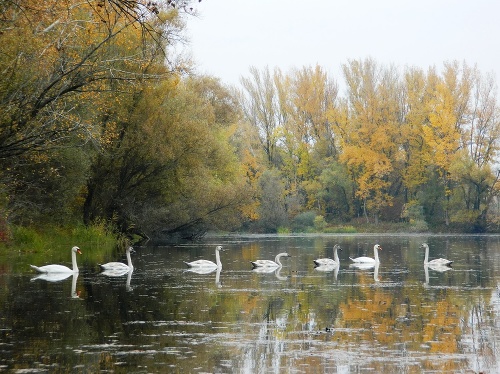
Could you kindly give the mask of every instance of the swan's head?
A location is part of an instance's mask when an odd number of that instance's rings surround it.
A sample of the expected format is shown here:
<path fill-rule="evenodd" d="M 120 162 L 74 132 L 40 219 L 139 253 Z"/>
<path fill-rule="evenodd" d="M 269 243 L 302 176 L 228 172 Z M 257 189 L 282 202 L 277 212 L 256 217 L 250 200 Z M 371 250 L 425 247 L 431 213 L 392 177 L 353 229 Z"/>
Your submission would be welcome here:
<path fill-rule="evenodd" d="M 374 247 L 375 250 L 382 250 L 382 247 L 378 244 L 377 243 Z"/>
<path fill-rule="evenodd" d="M 284 252 L 277 255 L 280 257 L 293 257 L 287 253 L 288 252 Z"/>
<path fill-rule="evenodd" d="M 428 244 L 426 243 L 422 243 L 420 247 L 426 249 L 424 248 L 428 248 Z"/>
<path fill-rule="evenodd" d="M 338 250 L 342 251 L 342 248 L 339 246 L 341 245 L 335 244 L 333 248 L 334 250 Z"/>
<path fill-rule="evenodd" d="M 216 245 L 216 250 L 219 251 L 223 251 L 224 250 L 222 246 L 218 245 L 217 247 Z"/>
<path fill-rule="evenodd" d="M 82 253 L 79 247 L 75 246 L 72 248 L 72 251 L 81 255 Z"/>
<path fill-rule="evenodd" d="M 130 253 L 135 253 L 135 251 L 132 246 L 129 246 L 126 251 Z"/>

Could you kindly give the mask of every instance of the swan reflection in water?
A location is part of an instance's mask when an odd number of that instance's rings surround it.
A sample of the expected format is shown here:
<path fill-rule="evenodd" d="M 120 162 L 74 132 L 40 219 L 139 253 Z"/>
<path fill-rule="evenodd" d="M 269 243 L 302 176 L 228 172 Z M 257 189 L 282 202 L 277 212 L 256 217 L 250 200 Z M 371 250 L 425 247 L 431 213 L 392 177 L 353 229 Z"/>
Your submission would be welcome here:
<path fill-rule="evenodd" d="M 323 272 L 329 272 L 333 271 L 335 280 L 337 280 L 340 267 L 339 265 L 321 265 L 319 266 L 315 266 L 314 270 L 316 271 Z"/>
<path fill-rule="evenodd" d="M 120 277 L 125 275 L 126 274 L 127 275 L 126 286 L 127 291 L 133 290 L 132 289 L 130 284 L 131 282 L 131 278 L 134 270 L 133 268 L 125 269 L 127 268 L 124 268 L 120 269 L 114 269 L 102 271 L 100 274 L 109 277 Z"/>
<path fill-rule="evenodd" d="M 66 279 L 71 276 L 72 276 L 71 298 L 78 299 L 80 298 L 80 292 L 76 290 L 76 286 L 79 273 L 75 272 L 76 273 L 43 273 L 39 275 L 32 278 L 31 281 L 41 280 L 54 283 L 59 282 Z"/>
<path fill-rule="evenodd" d="M 215 283 L 218 288 L 222 287 L 222 285 L 220 281 L 220 275 L 222 268 L 220 267 L 214 268 L 216 267 L 193 267 L 186 269 L 185 272 L 196 273 L 194 274 L 204 275 L 212 273 L 216 270 Z"/>
<path fill-rule="evenodd" d="M 49 282 L 58 282 L 66 279 L 73 275 L 74 276 L 75 274 L 77 278 L 78 277 L 78 273 L 71 273 L 67 272 L 69 273 L 42 273 L 32 278 L 31 281 L 41 280 Z"/>
<path fill-rule="evenodd" d="M 449 266 L 445 265 L 435 265 L 428 264 L 424 265 L 425 278 L 425 282 L 424 284 L 425 286 L 429 286 L 429 269 L 438 272 L 443 273 L 453 269 Z"/>
<path fill-rule="evenodd" d="M 350 268 L 361 270 L 369 270 L 373 268 L 374 270 L 374 281 L 376 282 L 380 282 L 380 278 L 378 274 L 379 272 L 379 263 L 353 263 L 355 264 L 350 264 Z"/>
<path fill-rule="evenodd" d="M 378 267 L 379 264 L 377 263 L 353 263 L 349 265 L 349 269 L 350 268 L 361 270 L 369 270 L 375 267 Z"/>
<path fill-rule="evenodd" d="M 285 280 L 289 278 L 288 276 L 284 276 L 280 274 L 282 267 L 280 266 L 278 267 L 256 267 L 252 269 L 252 272 L 257 273 L 263 274 L 267 274 L 274 273 L 276 278 L 279 280 Z"/>

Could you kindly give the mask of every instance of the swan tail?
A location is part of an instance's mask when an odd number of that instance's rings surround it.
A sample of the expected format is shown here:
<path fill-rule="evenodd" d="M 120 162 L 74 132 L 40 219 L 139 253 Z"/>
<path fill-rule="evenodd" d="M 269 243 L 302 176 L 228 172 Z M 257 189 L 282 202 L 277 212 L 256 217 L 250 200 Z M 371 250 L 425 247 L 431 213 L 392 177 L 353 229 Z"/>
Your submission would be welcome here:
<path fill-rule="evenodd" d="M 183 261 L 188 267 L 192 267 L 191 264 L 185 261 Z"/>
<path fill-rule="evenodd" d="M 349 257 L 350 260 L 355 262 L 355 259 L 351 257 Z"/>
<path fill-rule="evenodd" d="M 44 271 L 38 267 L 33 265 L 30 265 L 30 267 L 40 273 L 44 273 Z"/>

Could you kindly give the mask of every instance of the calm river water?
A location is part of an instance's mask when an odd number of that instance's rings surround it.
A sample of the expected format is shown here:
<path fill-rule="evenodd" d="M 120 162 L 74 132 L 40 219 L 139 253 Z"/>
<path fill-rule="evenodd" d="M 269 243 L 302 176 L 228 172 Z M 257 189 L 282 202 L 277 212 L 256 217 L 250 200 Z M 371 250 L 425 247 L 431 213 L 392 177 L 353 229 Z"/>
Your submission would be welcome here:
<path fill-rule="evenodd" d="M 47 372 L 96 373 L 103 372 L 126 373 L 384 373 L 495 373 L 500 372 L 500 236 L 306 235 L 302 236 L 233 236 L 208 238 L 197 244 L 156 247 L 135 247 L 133 273 L 113 278 L 100 274 L 97 265 L 85 265 L 85 253 L 77 259 L 84 263 L 78 275 L 54 282 L 36 278 L 31 268 L 19 273 L 0 272 L 0 371 L 27 373 Z M 183 262 L 204 258 L 215 261 L 214 247 L 220 243 L 227 251 L 221 252 L 222 270 L 206 274 L 190 273 Z M 250 261 L 256 259 L 270 259 L 284 250 L 293 257 L 284 259 L 281 271 L 269 273 L 253 272 Z M 383 247 L 379 269 L 357 269 L 350 267 L 349 257 L 364 255 L 373 257 L 373 246 L 376 242 Z M 444 272 L 423 268 L 424 251 L 419 247 L 424 241 L 430 245 L 430 258 L 443 257 L 454 261 L 453 269 Z M 319 271 L 314 268 L 313 259 L 326 256 L 333 257 L 332 248 L 337 242 L 342 248 L 339 271 Z"/>

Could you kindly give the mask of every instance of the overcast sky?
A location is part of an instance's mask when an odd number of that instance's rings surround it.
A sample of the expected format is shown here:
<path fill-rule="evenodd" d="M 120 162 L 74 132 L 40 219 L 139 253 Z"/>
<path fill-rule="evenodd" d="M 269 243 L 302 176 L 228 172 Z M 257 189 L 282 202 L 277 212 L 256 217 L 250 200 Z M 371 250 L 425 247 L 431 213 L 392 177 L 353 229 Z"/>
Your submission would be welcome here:
<path fill-rule="evenodd" d="M 500 0 L 314 0 L 203 0 L 197 4 L 199 17 L 188 19 L 188 34 L 191 41 L 190 48 L 199 72 L 219 77 L 225 83 L 239 86 L 240 76 L 249 77 L 249 67 L 254 66 L 260 69 L 268 66 L 272 69 L 277 66 L 286 72 L 293 67 L 298 68 L 319 64 L 338 81 L 343 81 L 340 72 L 341 65 L 353 59 L 372 58 L 383 66 L 393 64 L 402 69 L 406 66 L 416 66 L 426 70 L 431 66 L 442 67 L 445 61 L 463 61 L 472 66 L 476 64 L 482 73 L 494 72 L 498 85 L 500 78 Z"/>

